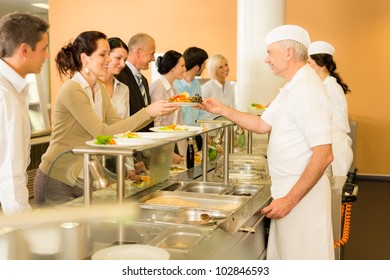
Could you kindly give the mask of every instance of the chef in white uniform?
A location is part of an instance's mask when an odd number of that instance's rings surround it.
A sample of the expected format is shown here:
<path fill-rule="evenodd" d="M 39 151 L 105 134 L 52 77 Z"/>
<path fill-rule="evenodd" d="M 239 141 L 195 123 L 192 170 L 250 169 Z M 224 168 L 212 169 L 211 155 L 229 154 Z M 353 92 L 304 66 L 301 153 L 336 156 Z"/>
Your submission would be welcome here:
<path fill-rule="evenodd" d="M 221 103 L 214 99 L 205 99 L 200 108 L 219 114 L 248 130 L 258 133 L 266 133 L 271 132 L 267 154 L 270 174 L 272 179 L 271 194 L 273 199 L 270 205 L 263 208 L 261 212 L 271 219 L 271 224 L 267 252 L 267 259 L 334 259 L 333 239 L 331 217 L 331 202 L 330 183 L 324 172 L 333 159 L 331 144 L 332 139 L 331 130 L 331 112 L 324 85 L 315 72 L 307 63 L 308 56 L 307 52 L 310 42 L 309 34 L 301 27 L 294 25 L 282 25 L 270 31 L 266 38 L 267 54 L 265 61 L 271 68 L 274 74 L 287 80 L 286 84 L 275 99 L 261 117 L 238 111 Z"/>
<path fill-rule="evenodd" d="M 331 165 L 333 176 L 347 176 L 353 160 L 353 152 L 351 147 L 352 141 L 348 134 L 350 131 L 348 116 L 348 107 L 346 97 L 345 95 L 350 91 L 347 84 L 344 83 L 340 76 L 336 71 L 336 64 L 333 58 L 335 50 L 333 46 L 329 43 L 324 41 L 311 42 L 308 52 L 309 52 L 309 57 L 308 61 L 310 66 L 315 70 L 323 82 L 327 90 L 332 112 L 332 147 L 334 158 L 334 160 Z"/>

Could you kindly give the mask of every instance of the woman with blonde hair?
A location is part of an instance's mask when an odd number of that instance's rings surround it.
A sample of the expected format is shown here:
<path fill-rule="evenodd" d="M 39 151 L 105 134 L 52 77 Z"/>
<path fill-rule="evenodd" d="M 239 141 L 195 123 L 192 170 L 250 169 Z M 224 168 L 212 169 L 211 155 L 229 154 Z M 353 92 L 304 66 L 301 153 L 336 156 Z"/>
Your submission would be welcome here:
<path fill-rule="evenodd" d="M 222 54 L 217 54 L 208 59 L 207 69 L 209 74 L 210 80 L 204 84 L 201 88 L 202 99 L 212 97 L 216 99 L 220 102 L 235 109 L 235 89 L 230 81 L 226 80 L 228 76 L 230 71 L 228 61 Z M 214 119 L 220 116 L 205 111 L 204 115 L 204 119 Z"/>

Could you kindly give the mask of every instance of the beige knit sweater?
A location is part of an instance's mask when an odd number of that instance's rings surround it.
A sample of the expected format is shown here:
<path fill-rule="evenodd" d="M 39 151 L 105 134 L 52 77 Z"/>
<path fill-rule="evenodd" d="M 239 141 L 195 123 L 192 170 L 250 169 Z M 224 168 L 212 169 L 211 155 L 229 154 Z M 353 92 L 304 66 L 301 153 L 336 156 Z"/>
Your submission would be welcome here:
<path fill-rule="evenodd" d="M 69 80 L 63 85 L 57 98 L 54 117 L 54 124 L 49 146 L 46 152 L 42 157 L 42 161 L 39 167 L 42 172 L 48 174 L 53 163 L 59 155 L 67 151 L 71 151 L 73 147 L 85 145 L 86 141 L 94 139 L 98 135 L 112 135 L 129 131 L 136 131 L 154 120 L 147 113 L 144 108 L 135 114 L 125 119 L 121 119 L 110 101 L 109 96 L 103 84 L 99 82 L 102 95 L 102 110 L 103 120 L 100 119 L 91 106 L 87 92 L 83 90 L 79 83 Z M 64 172 L 59 176 L 69 177 L 69 168 L 76 177 L 82 168 L 82 161 L 80 165 L 82 157 L 73 155 L 70 153 L 60 157 L 64 159 L 56 161 L 57 173 Z"/>

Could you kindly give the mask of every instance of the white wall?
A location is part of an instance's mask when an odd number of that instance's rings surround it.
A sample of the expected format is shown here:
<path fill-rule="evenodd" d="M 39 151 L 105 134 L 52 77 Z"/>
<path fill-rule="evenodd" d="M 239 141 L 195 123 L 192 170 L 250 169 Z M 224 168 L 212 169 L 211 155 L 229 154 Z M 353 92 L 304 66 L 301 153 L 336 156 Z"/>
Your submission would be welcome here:
<path fill-rule="evenodd" d="M 268 66 L 264 61 L 266 54 L 266 47 L 264 41 L 266 34 L 276 26 L 284 24 L 285 20 L 285 0 L 238 0 L 237 23 L 238 24 L 237 33 L 237 94 L 236 98 L 237 102 L 237 109 L 243 111 L 247 111 L 248 106 L 252 103 L 256 103 L 267 104 L 274 99 L 279 89 L 285 82 L 281 78 L 274 76 Z"/>

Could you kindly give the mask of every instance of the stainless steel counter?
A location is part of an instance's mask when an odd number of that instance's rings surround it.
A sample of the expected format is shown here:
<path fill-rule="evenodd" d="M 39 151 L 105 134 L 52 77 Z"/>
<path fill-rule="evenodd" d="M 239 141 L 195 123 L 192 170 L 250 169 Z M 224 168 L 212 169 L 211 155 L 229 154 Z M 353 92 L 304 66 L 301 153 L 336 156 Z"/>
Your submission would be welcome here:
<path fill-rule="evenodd" d="M 225 133 L 225 145 L 224 174 L 222 182 L 210 182 L 208 174 L 213 168 L 207 161 L 206 146 L 203 151 L 203 164 L 170 179 L 157 183 L 150 187 L 137 189 L 127 187 L 123 172 L 124 156 L 133 154 L 133 150 L 110 149 L 85 147 L 75 148 L 74 152 L 84 155 L 84 181 L 86 189 L 84 197 L 53 208 L 13 217 L 0 217 L 0 259 L 90 259 L 95 252 L 114 245 L 135 244 L 145 244 L 163 248 L 169 252 L 171 259 L 253 259 L 264 258 L 266 249 L 265 222 L 263 216 L 256 213 L 271 202 L 270 184 L 256 185 L 238 185 L 228 181 L 228 171 L 229 133 Z M 118 155 L 118 178 L 115 188 L 92 191 L 92 182 L 87 169 L 93 155 Z M 154 198 L 192 203 L 191 207 L 184 205 L 149 203 Z M 152 144 L 152 148 L 173 143 L 177 140 L 167 140 Z M 203 220 L 195 217 L 204 214 L 209 219 Z M 179 140 L 185 139 L 184 135 Z M 149 149 L 145 147 L 141 151 Z"/>
<path fill-rule="evenodd" d="M 167 181 L 162 184 L 153 187 L 137 194 L 131 198 L 135 202 L 127 202 L 120 205 L 111 204 L 86 207 L 58 208 L 34 213 L 31 217 L 27 215 L 20 217 L 15 217 L 11 223 L 9 218 L 3 217 L 0 221 L 0 246 L 2 250 L 1 259 L 90 259 L 93 254 L 99 250 L 113 245 L 124 244 L 146 244 L 163 248 L 169 252 L 171 259 L 250 259 L 265 258 L 265 238 L 264 219 L 255 213 L 270 202 L 269 186 L 258 186 L 258 190 L 251 197 L 223 194 L 191 193 L 177 189 L 167 190 L 173 184 L 177 184 L 177 181 Z M 147 205 L 146 199 L 154 194 L 162 194 L 207 203 L 198 208 L 177 207 L 173 206 Z M 216 212 L 224 213 L 221 219 L 217 219 L 215 223 L 198 224 L 180 220 L 181 213 L 190 209 L 201 211 L 214 217 Z M 222 211 L 214 207 L 232 201 L 239 201 L 239 205 L 234 211 Z M 228 190 L 236 186 L 226 186 Z M 188 182 L 184 182 L 181 186 L 185 186 Z"/>

